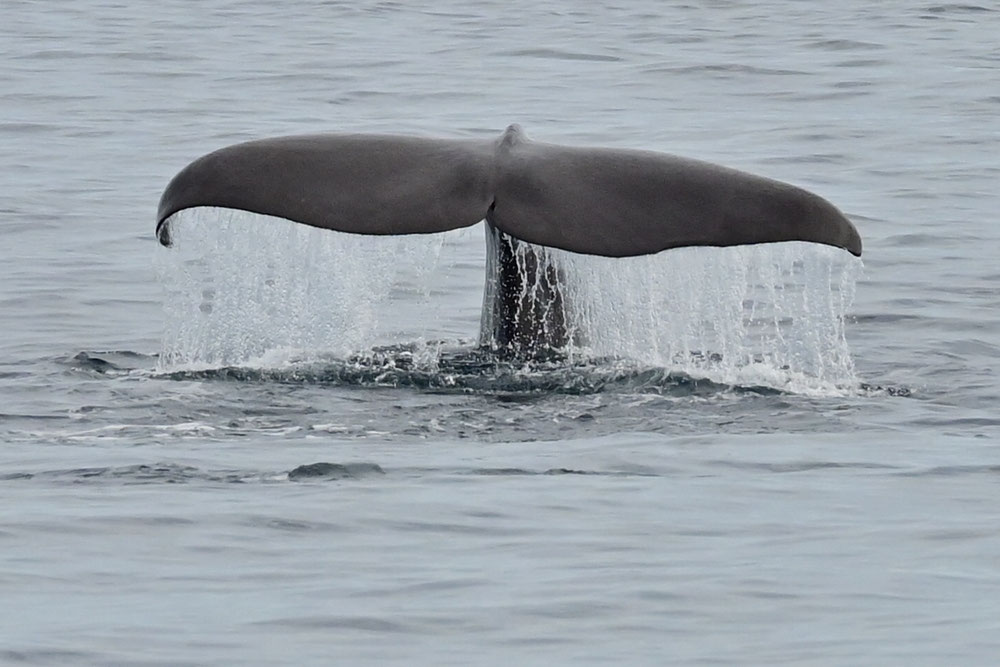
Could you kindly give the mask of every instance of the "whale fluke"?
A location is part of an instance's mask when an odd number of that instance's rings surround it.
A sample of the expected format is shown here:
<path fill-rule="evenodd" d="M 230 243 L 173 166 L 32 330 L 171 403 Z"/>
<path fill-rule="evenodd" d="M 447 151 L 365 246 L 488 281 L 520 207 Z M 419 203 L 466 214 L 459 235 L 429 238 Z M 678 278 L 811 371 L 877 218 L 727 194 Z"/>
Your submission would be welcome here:
<path fill-rule="evenodd" d="M 649 254 L 681 246 L 726 246 L 797 240 L 833 245 L 861 255 L 861 238 L 849 220 L 828 201 L 799 187 L 713 164 L 649 151 L 569 147 L 527 141 L 515 126 L 498 146 L 495 203 L 489 222 L 508 234 L 522 240 L 581 253 L 620 257 Z"/>
<path fill-rule="evenodd" d="M 165 223 L 176 212 L 193 207 L 208 206 L 236 209 L 275 216 L 317 227 L 346 232 L 377 235 L 439 232 L 476 224 L 484 218 L 492 200 L 490 177 L 495 143 L 488 140 L 440 140 L 401 136 L 320 134 L 264 139 L 225 147 L 195 160 L 173 178 L 159 202 L 157 233 L 163 245 L 169 245 L 169 231 Z"/>
<path fill-rule="evenodd" d="M 851 222 L 824 198 L 792 185 L 716 165 L 649 151 L 557 146 L 528 140 L 518 126 L 512 124 L 497 141 L 354 134 L 303 135 L 253 141 L 223 148 L 193 162 L 173 178 L 160 200 L 156 232 L 162 244 L 170 245 L 169 218 L 180 210 L 202 206 L 224 207 L 271 215 L 322 228 L 361 234 L 433 233 L 472 225 L 483 220 L 515 239 L 581 253 L 618 257 L 649 254 L 680 246 L 724 246 L 786 241 L 805 241 L 835 246 L 861 256 L 861 239 Z"/>

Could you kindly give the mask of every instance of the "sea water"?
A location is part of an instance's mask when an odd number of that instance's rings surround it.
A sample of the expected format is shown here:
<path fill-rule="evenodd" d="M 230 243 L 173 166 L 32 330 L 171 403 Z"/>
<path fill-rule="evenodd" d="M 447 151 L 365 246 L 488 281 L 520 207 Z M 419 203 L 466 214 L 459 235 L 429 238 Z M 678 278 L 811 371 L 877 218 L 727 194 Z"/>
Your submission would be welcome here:
<path fill-rule="evenodd" d="M 997 263 L 1000 14 L 990 3 L 880 2 L 393 3 L 368 2 L 39 3 L 5 0 L 0 7 L 0 226 L 0 663 L 59 665 L 726 663 L 777 664 L 991 664 L 1000 650 L 997 501 L 1000 330 Z M 853 220 L 865 243 L 863 263 L 837 250 L 799 245 L 674 250 L 648 258 L 609 260 L 554 253 L 587 341 L 560 363 L 510 364 L 476 353 L 484 280 L 482 227 L 439 236 L 369 240 L 217 211 L 199 212 L 177 227 L 192 242 L 162 249 L 154 237 L 156 201 L 172 175 L 197 156 L 237 140 L 335 130 L 492 139 L 513 121 L 538 141 L 657 150 L 712 161 L 794 183 L 831 200 Z"/>

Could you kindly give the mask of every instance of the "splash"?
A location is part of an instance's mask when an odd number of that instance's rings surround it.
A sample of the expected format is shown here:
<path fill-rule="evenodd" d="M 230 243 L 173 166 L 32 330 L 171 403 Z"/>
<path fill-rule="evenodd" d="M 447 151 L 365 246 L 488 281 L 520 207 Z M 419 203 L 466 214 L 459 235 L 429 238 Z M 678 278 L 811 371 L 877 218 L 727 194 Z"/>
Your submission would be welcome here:
<path fill-rule="evenodd" d="M 425 302 L 429 299 L 428 274 L 432 273 L 447 235 L 367 236 L 330 232 L 283 220 L 222 209 L 196 209 L 180 213 L 171 225 L 172 248 L 158 253 L 158 273 L 166 292 L 164 305 L 167 323 L 160 358 L 160 367 L 253 365 L 272 366 L 321 352 L 341 356 L 388 341 L 392 329 L 382 321 L 389 301 Z"/>
<path fill-rule="evenodd" d="M 581 256 L 549 249 L 546 254 L 566 279 L 569 316 L 583 355 L 623 357 L 654 366 L 670 368 L 725 384 L 770 386 L 797 392 L 855 387 L 858 383 L 846 338 L 845 315 L 853 300 L 861 263 L 844 251 L 815 244 L 793 242 L 788 243 L 720 248 L 681 248 L 651 256 L 617 259 Z"/>
<path fill-rule="evenodd" d="M 534 276 L 561 276 L 566 324 L 573 342 L 564 353 L 573 366 L 584 360 L 619 360 L 627 366 L 666 369 L 724 385 L 771 387 L 797 393 L 839 393 L 859 387 L 846 338 L 845 315 L 852 302 L 861 263 L 843 251 L 805 242 L 724 248 L 682 248 L 650 256 L 617 259 L 587 256 L 521 244 L 542 263 Z M 431 298 L 436 274 L 453 273 L 454 264 L 437 271 L 442 251 L 457 233 L 381 237 L 344 234 L 238 212 L 202 209 L 183 213 L 172 223 L 174 247 L 159 253 L 159 272 L 166 289 L 167 326 L 159 362 L 161 370 L 230 367 L 274 367 L 329 358 L 350 359 L 377 346 L 403 342 L 398 335 L 414 336 L 415 327 L 392 326 L 401 317 L 420 322 L 418 341 L 443 337 L 433 309 L 448 299 Z M 417 373 L 437 369 L 439 344 L 417 344 Z M 465 291 L 480 290 L 484 268 L 463 263 Z"/>

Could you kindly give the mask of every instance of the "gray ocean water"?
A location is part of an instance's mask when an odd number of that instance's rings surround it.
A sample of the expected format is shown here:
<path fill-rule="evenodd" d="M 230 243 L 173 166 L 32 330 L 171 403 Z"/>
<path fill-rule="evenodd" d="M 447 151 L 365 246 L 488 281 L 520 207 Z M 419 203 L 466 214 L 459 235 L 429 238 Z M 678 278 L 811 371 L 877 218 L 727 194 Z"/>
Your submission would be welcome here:
<path fill-rule="evenodd" d="M 13 665 L 530 664 L 994 664 L 1000 656 L 1000 289 L 1000 42 L 1000 8 L 991 3 L 730 1 L 601 3 L 521 2 L 38 2 L 1 0 L 0 34 L 0 663 Z M 514 121 L 541 141 L 659 150 L 726 164 L 813 189 L 845 210 L 865 239 L 864 263 L 824 248 L 673 250 L 641 262 L 570 258 L 595 306 L 595 354 L 531 367 L 505 366 L 475 355 L 484 272 L 483 229 L 383 242 L 209 213 L 186 222 L 187 245 L 163 250 L 152 236 L 157 199 L 171 176 L 193 158 L 231 142 L 267 136 L 322 131 L 392 132 L 455 137 L 493 137 Z M 748 291 L 778 298 L 764 335 L 742 320 Z"/>

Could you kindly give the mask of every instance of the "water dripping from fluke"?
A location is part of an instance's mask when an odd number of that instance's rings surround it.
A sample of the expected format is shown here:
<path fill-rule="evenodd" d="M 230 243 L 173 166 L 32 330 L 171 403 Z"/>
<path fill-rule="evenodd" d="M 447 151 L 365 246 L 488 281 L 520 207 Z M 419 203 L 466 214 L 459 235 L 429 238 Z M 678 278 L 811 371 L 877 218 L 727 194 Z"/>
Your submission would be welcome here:
<path fill-rule="evenodd" d="M 606 391 L 700 395 L 726 392 L 840 395 L 861 391 L 846 339 L 845 322 L 861 267 L 860 261 L 835 248 L 799 242 L 714 248 L 679 248 L 652 255 L 618 258 L 591 256 L 518 242 L 509 250 L 520 279 L 513 299 L 499 306 L 491 292 L 503 277 L 488 266 L 479 340 L 445 337 L 436 326 L 449 304 L 442 282 L 460 269 L 473 276 L 479 269 L 455 258 L 464 231 L 430 235 L 368 236 L 334 232 L 241 212 L 196 209 L 178 214 L 171 224 L 172 249 L 158 254 L 159 271 L 166 290 L 167 325 L 156 373 L 165 378 L 307 383 L 365 387 L 405 387 L 428 391 L 483 393 L 592 393 Z M 494 339 L 494 318 L 510 316 L 501 309 L 531 309 L 526 328 L 503 335 L 560 339 L 560 347 L 539 346 L 524 355 L 505 353 Z M 550 294 L 556 281 L 560 287 L 558 301 Z"/>

